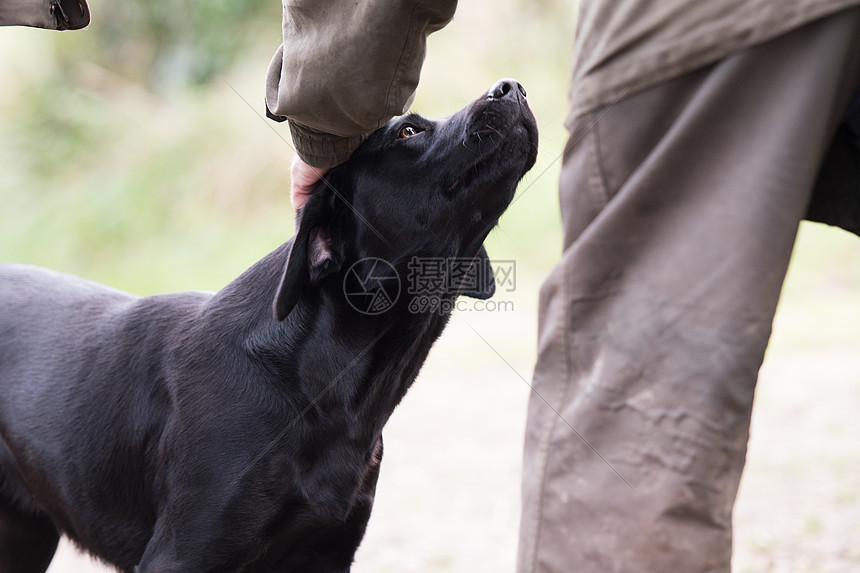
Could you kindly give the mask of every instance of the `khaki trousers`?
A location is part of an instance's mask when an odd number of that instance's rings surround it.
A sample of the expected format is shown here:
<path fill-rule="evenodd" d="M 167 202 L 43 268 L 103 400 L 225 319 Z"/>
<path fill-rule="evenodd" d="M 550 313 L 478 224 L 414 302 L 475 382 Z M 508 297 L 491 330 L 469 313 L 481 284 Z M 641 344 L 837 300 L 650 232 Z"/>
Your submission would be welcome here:
<path fill-rule="evenodd" d="M 860 185 L 849 189 L 840 173 L 819 173 L 860 80 L 860 10 L 849 10 L 813 23 L 703 69 L 627 98 L 574 121 L 562 171 L 560 193 L 565 235 L 564 255 L 541 289 L 538 357 L 526 435 L 519 573 L 723 573 L 731 570 L 732 509 L 745 459 L 754 389 L 799 223 L 806 216 L 820 180 L 846 191 L 843 205 L 860 199 Z M 818 219 L 841 205 L 830 189 L 822 191 Z M 835 209 L 837 215 L 860 223 L 860 209 L 852 215 Z M 852 172 L 860 168 L 854 146 Z"/>

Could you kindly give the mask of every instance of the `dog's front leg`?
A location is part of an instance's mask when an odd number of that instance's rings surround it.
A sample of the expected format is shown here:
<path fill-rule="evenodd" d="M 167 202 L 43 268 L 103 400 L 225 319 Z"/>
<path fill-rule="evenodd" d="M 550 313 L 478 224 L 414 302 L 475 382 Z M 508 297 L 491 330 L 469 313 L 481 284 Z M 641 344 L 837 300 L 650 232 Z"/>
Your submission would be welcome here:
<path fill-rule="evenodd" d="M 174 544 L 167 534 L 163 517 L 157 521 L 153 536 L 148 543 L 140 562 L 134 569 L 134 573 L 178 573 L 183 570 L 184 565 L 175 555 Z M 192 569 L 184 569 L 189 571 Z"/>
<path fill-rule="evenodd" d="M 187 523 L 173 515 L 162 514 L 157 521 L 151 538 L 138 565 L 134 569 L 134 573 L 211 573 L 235 570 L 225 566 L 225 553 L 214 550 L 211 541 L 211 531 L 203 531 L 189 523 Z M 181 536 L 181 542 L 175 538 Z M 225 549 L 221 544 L 221 550 Z"/>
<path fill-rule="evenodd" d="M 171 549 L 160 549 L 150 542 L 141 561 L 134 569 L 134 573 L 212 573 L 232 570 L 226 567 L 221 557 L 214 557 L 210 555 L 204 555 L 193 551 L 180 555 Z"/>
<path fill-rule="evenodd" d="M 309 553 L 310 557 L 305 565 L 300 569 L 301 573 L 348 573 L 357 550 L 364 536 L 373 506 L 383 452 L 383 443 L 381 435 L 375 445 L 354 506 L 344 522 L 327 530 L 315 543 Z"/>
<path fill-rule="evenodd" d="M 285 573 L 284 569 L 261 569 L 255 566 L 265 554 L 265 542 L 264 521 L 260 519 L 249 519 L 249 516 L 260 516 L 265 512 L 258 507 L 242 502 L 241 511 L 232 511 L 225 507 L 231 497 L 220 489 L 216 492 L 197 496 L 188 494 L 188 488 L 181 488 L 185 495 L 173 495 L 166 500 L 153 529 L 153 533 L 136 568 L 134 573 L 231 573 L 241 571 Z"/>

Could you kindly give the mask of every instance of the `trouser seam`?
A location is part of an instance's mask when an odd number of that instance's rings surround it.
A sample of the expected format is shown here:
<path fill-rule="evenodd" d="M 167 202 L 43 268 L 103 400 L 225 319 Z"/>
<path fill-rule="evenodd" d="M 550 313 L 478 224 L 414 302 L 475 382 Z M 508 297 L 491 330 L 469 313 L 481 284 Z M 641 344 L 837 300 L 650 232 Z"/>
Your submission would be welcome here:
<path fill-rule="evenodd" d="M 532 552 L 532 562 L 530 570 L 535 573 L 538 569 L 538 549 L 542 526 L 548 477 L 548 468 L 551 457 L 551 447 L 557 426 L 572 387 L 571 348 L 571 329 L 569 325 L 571 318 L 570 304 L 564 303 L 564 320 L 560 323 L 564 354 L 562 378 L 565 382 L 560 401 L 556 409 L 558 413 L 553 413 L 549 424 L 541 443 L 540 486 L 538 497 L 538 509 L 535 513 L 535 523 L 533 529 L 531 548 Z M 564 302 L 571 300 L 570 283 L 569 277 L 571 273 L 567 272 L 567 263 L 563 263 L 562 294 Z"/>
<path fill-rule="evenodd" d="M 599 118 L 598 113 L 595 113 L 596 119 L 590 126 L 590 137 L 593 141 L 589 148 L 591 158 L 593 165 L 593 172 L 590 178 L 590 184 L 594 188 L 596 197 L 599 199 L 599 211 L 607 206 L 610 200 L 609 188 L 604 167 L 600 157 L 600 138 L 598 130 Z"/>

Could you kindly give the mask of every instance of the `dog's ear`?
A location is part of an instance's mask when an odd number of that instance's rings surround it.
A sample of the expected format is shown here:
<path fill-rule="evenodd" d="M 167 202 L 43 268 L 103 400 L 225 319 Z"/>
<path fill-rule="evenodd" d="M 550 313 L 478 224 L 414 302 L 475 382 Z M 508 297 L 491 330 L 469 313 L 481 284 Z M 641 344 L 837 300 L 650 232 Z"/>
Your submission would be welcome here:
<path fill-rule="evenodd" d="M 312 193 L 312 197 L 298 215 L 297 231 L 293 240 L 284 270 L 273 305 L 275 318 L 282 322 L 298 302 L 304 288 L 318 283 L 327 276 L 341 268 L 344 258 L 342 242 L 332 236 L 333 204 L 333 197 L 313 197 L 314 192 L 329 195 L 318 189 Z"/>
<path fill-rule="evenodd" d="M 461 295 L 483 300 L 491 298 L 495 291 L 495 276 L 485 247 L 482 245 L 475 256 L 468 272 L 470 276 L 466 282 L 468 286 L 460 291 Z"/>

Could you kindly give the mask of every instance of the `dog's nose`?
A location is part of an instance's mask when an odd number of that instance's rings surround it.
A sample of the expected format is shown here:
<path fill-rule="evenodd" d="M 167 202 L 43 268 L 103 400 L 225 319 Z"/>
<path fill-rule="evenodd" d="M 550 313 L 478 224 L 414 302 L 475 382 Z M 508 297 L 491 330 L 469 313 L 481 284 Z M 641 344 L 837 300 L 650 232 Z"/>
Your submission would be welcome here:
<path fill-rule="evenodd" d="M 520 83 L 513 79 L 506 78 L 498 81 L 491 87 L 487 93 L 487 98 L 499 100 L 504 99 L 512 99 L 516 101 L 525 100 L 527 96 L 526 91 Z"/>

